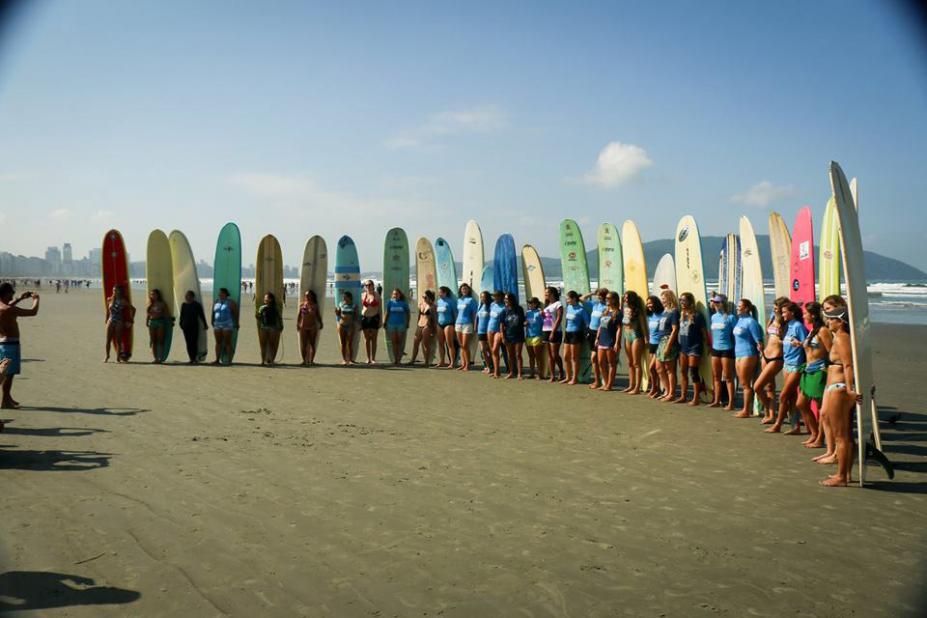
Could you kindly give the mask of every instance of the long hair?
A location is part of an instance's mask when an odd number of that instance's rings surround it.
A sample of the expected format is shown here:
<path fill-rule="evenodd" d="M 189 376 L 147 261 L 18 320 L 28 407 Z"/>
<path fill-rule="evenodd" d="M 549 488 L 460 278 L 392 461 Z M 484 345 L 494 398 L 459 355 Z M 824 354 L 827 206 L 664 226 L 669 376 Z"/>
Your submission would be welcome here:
<path fill-rule="evenodd" d="M 480 293 L 480 305 L 488 307 L 492 304 L 492 294 L 487 290 L 485 290 Z"/>
<path fill-rule="evenodd" d="M 671 289 L 665 289 L 660 292 L 660 297 L 665 309 L 674 310 L 679 310 L 679 304 L 677 298 L 675 294 Z"/>
<path fill-rule="evenodd" d="M 561 296 L 559 291 L 556 287 L 550 286 L 546 288 L 546 290 L 554 300 L 554 302 L 559 301 Z"/>
<path fill-rule="evenodd" d="M 444 292 L 445 296 L 449 297 L 453 294 L 449 287 L 445 286 L 440 286 L 439 289 L 440 292 Z"/>
<path fill-rule="evenodd" d="M 651 303 L 653 310 L 647 310 L 648 315 L 660 314 L 664 312 L 664 306 L 660 298 L 656 295 L 650 295 L 647 300 Z"/>
<path fill-rule="evenodd" d="M 685 315 L 690 317 L 697 313 L 697 310 L 695 298 L 693 294 L 689 292 L 684 292 L 679 295 L 680 314 L 684 311 Z M 685 310 L 682 309 L 683 303 L 682 301 L 685 301 Z"/>
<path fill-rule="evenodd" d="M 773 307 L 773 311 L 769 319 L 768 325 L 773 325 L 777 326 L 778 336 L 780 339 L 784 338 L 787 328 L 787 324 L 782 317 L 781 312 L 782 307 L 792 302 L 788 297 L 779 297 L 774 300 Z"/>
<path fill-rule="evenodd" d="M 405 295 L 401 289 L 399 288 L 393 288 L 395 289 L 391 292 L 393 293 L 397 293 L 399 301 L 405 301 Z"/>
<path fill-rule="evenodd" d="M 156 288 L 151 290 L 151 294 L 156 298 L 153 299 L 149 297 L 147 305 L 150 308 L 156 302 L 163 302 L 163 298 L 161 293 L 159 289 Z"/>
<path fill-rule="evenodd" d="M 462 283 L 458 289 L 458 297 L 464 297 L 464 298 L 468 297 L 472 298 L 473 292 L 471 286 L 467 283 Z M 462 290 L 465 286 L 468 290 L 468 293 L 465 295 Z"/>
<path fill-rule="evenodd" d="M 750 299 L 746 298 L 741 298 L 739 301 L 740 304 L 743 304 L 746 309 L 748 314 L 755 320 L 757 316 L 757 310 L 755 306 Z"/>
<path fill-rule="evenodd" d="M 630 317 L 633 319 L 638 317 L 646 313 L 646 308 L 640 296 L 634 290 L 630 290 L 625 293 L 624 299 L 625 305 L 630 309 L 631 313 Z"/>
<path fill-rule="evenodd" d="M 805 311 L 811 316 L 811 324 L 812 328 L 807 339 L 812 340 L 817 334 L 825 325 L 823 318 L 822 304 L 815 302 L 809 302 L 804 307 Z"/>

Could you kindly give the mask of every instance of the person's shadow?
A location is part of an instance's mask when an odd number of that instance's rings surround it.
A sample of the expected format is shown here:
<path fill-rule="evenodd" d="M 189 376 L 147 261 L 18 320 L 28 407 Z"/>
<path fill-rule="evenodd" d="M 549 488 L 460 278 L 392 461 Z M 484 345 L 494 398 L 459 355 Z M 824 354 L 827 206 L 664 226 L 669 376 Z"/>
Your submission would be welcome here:
<path fill-rule="evenodd" d="M 101 453 L 93 451 L 32 450 L 7 449 L 7 445 L 0 445 L 0 470 L 9 469 L 14 469 L 40 471 L 84 471 L 108 467 L 111 455 L 107 453 Z"/>
<path fill-rule="evenodd" d="M 136 591 L 107 586 L 98 586 L 93 579 L 81 576 L 50 572 L 24 571 L 11 571 L 0 574 L 0 613 L 84 605 L 124 604 L 134 602 L 142 595 Z"/>

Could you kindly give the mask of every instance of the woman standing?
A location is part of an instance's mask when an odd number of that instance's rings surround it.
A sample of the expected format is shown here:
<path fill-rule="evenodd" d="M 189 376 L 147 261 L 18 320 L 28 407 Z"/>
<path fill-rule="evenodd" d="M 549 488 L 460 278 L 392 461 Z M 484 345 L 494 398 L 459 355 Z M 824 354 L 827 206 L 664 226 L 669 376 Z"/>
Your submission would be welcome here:
<path fill-rule="evenodd" d="M 560 353 L 560 349 L 562 341 L 563 309 L 559 291 L 554 287 L 546 287 L 545 292 L 545 305 L 543 312 L 542 338 L 547 346 L 548 364 L 550 371 L 550 383 L 565 380 L 565 375 L 563 363 Z M 559 379 L 557 372 L 559 368 Z"/>
<path fill-rule="evenodd" d="M 599 321 L 606 308 L 606 303 L 608 290 L 604 288 L 599 288 L 594 292 L 582 297 L 582 300 L 589 318 L 585 334 L 590 350 L 590 360 L 593 376 L 593 381 L 588 387 L 592 389 L 598 389 L 600 382 L 604 383 L 604 376 L 600 369 L 598 359 L 597 348 L 595 342 L 599 325 Z"/>
<path fill-rule="evenodd" d="M 313 365 L 317 349 L 318 337 L 323 325 L 317 297 L 314 291 L 310 289 L 305 292 L 304 297 L 299 307 L 297 321 L 297 327 L 299 335 L 300 349 L 303 365 Z"/>
<path fill-rule="evenodd" d="M 646 309 L 640 296 L 635 291 L 628 291 L 624 298 L 624 308 L 622 318 L 622 337 L 629 366 L 629 384 L 622 392 L 634 395 L 639 394 L 642 382 L 643 369 L 641 364 L 646 337 L 644 324 Z"/>
<path fill-rule="evenodd" d="M 149 330 L 151 351 L 153 355 L 153 363 L 160 364 L 165 360 L 164 345 L 167 329 L 172 328 L 173 322 L 169 307 L 163 300 L 160 290 L 152 289 L 148 296 L 148 303 L 146 309 L 146 324 Z"/>
<path fill-rule="evenodd" d="M 532 297 L 528 302 L 528 310 L 525 314 L 525 325 L 526 345 L 528 352 L 529 364 L 532 375 L 537 380 L 543 379 L 541 372 L 540 355 L 544 353 L 542 345 L 543 324 L 544 320 L 542 312 L 540 308 L 540 302 L 538 298 Z"/>
<path fill-rule="evenodd" d="M 725 410 L 732 411 L 734 407 L 734 393 L 735 389 L 734 378 L 735 355 L 733 331 L 737 319 L 729 312 L 727 298 L 722 294 L 717 294 L 711 298 L 711 355 L 714 397 L 710 407 L 716 408 L 721 406 L 721 391 L 722 383 L 726 385 L 728 400 Z"/>
<path fill-rule="evenodd" d="M 393 351 L 393 364 L 399 366 L 404 351 L 401 347 L 410 323 L 410 308 L 401 289 L 397 288 L 392 291 L 390 299 L 386 304 L 386 322 L 385 326 L 387 335 L 390 339 Z"/>
<path fill-rule="evenodd" d="M 446 286 L 441 285 L 436 303 L 438 334 L 438 341 L 440 358 L 438 368 L 453 368 L 455 364 L 455 345 L 456 339 L 454 327 L 457 315 L 457 308 L 451 295 L 451 290 Z"/>
<path fill-rule="evenodd" d="M 754 397 L 753 385 L 760 354 L 763 349 L 763 342 L 762 329 L 755 318 L 756 310 L 751 301 L 747 299 L 740 299 L 737 308 L 738 319 L 732 330 L 734 341 L 735 363 L 737 375 L 743 390 L 743 408 L 739 413 L 735 414 L 735 418 L 747 418 L 752 416 Z"/>
<path fill-rule="evenodd" d="M 361 328 L 364 336 L 367 359 L 367 364 L 376 364 L 377 334 L 382 322 L 382 301 L 373 281 L 368 279 L 365 283 L 361 300 Z"/>
<path fill-rule="evenodd" d="M 106 301 L 107 309 L 105 354 L 104 363 L 109 361 L 111 343 L 117 354 L 117 362 L 127 362 L 127 354 L 123 347 L 123 336 L 126 329 L 131 329 L 134 323 L 135 309 L 126 298 L 122 286 L 114 286 L 112 294 Z"/>
<path fill-rule="evenodd" d="M 805 425 L 811 434 L 802 444 L 809 448 L 818 443 L 821 431 L 819 423 L 811 407 L 812 402 L 816 402 L 820 411 L 826 382 L 826 370 L 827 356 L 832 343 L 832 335 L 824 324 L 822 308 L 819 303 L 813 302 L 805 304 L 803 311 L 803 321 L 812 327 L 804 343 L 806 362 L 805 368 L 800 380 L 797 405 Z"/>
<path fill-rule="evenodd" d="M 819 426 L 821 430 L 816 441 L 811 444 L 812 448 L 819 448 L 826 445 L 825 452 L 811 459 L 820 463 L 833 463 L 834 459 L 835 447 L 830 425 L 824 421 L 823 404 L 819 412 L 820 413 Z M 833 333 L 829 327 L 830 325 L 826 315 L 829 313 L 839 313 L 841 310 L 846 311 L 846 302 L 840 295 L 831 295 L 822 300 L 822 312 L 824 316 L 825 330 L 827 330 L 831 342 L 828 348 L 828 355 L 833 347 Z"/>
<path fill-rule="evenodd" d="M 268 292 L 264 295 L 263 304 L 257 309 L 257 318 L 259 322 L 258 336 L 262 353 L 262 365 L 273 366 L 278 352 L 280 338 L 283 328 L 282 316 L 274 293 Z"/>
<path fill-rule="evenodd" d="M 775 420 L 775 378 L 782 369 L 784 363 L 783 350 L 783 339 L 786 329 L 786 325 L 781 316 L 781 308 L 784 303 L 791 301 L 787 298 L 781 297 L 775 300 L 773 307 L 773 313 L 766 326 L 767 339 L 765 347 L 762 353 L 762 369 L 753 387 L 756 395 L 764 409 L 763 424 L 772 424 Z"/>
<path fill-rule="evenodd" d="M 480 294 L 479 307 L 477 313 L 477 334 L 480 352 L 483 362 L 483 373 L 488 374 L 492 372 L 492 361 L 491 344 L 488 337 L 488 326 L 490 314 L 490 307 L 492 303 L 492 296 L 488 291 L 484 291 Z"/>
<path fill-rule="evenodd" d="M 335 311 L 337 322 L 337 330 L 339 338 L 342 357 L 342 365 L 355 364 L 354 357 L 354 334 L 359 325 L 358 312 L 357 307 L 354 302 L 353 295 L 350 291 L 344 291 L 341 302 L 337 305 Z"/>
<path fill-rule="evenodd" d="M 409 365 L 415 365 L 420 345 L 423 353 L 425 368 L 430 367 L 431 356 L 437 328 L 435 318 L 435 296 L 433 290 L 426 290 L 422 295 L 418 305 L 418 315 L 417 326 L 413 342 L 413 350 Z"/>
<path fill-rule="evenodd" d="M 504 341 L 502 330 L 502 318 L 505 310 L 504 299 L 504 295 L 502 291 L 497 290 L 493 294 L 494 299 L 490 306 L 490 312 L 487 327 L 487 334 L 490 345 L 493 369 L 492 377 L 496 378 L 500 377 L 500 367 L 501 361 L 500 356 Z"/>
<path fill-rule="evenodd" d="M 180 327 L 184 337 L 187 352 L 189 360 L 189 364 L 197 364 L 199 361 L 199 346 L 198 346 L 200 331 L 207 328 L 207 324 L 202 304 L 196 300 L 193 291 L 186 291 L 180 313 Z"/>
<path fill-rule="evenodd" d="M 649 367 L 648 368 L 650 385 L 648 395 L 652 399 L 659 398 L 668 387 L 661 380 L 658 368 L 657 352 L 660 339 L 660 324 L 664 310 L 663 305 L 658 296 L 652 295 L 647 298 L 646 305 L 648 332 Z"/>
<path fill-rule="evenodd" d="M 618 336 L 618 328 L 621 323 L 621 311 L 619 295 L 613 291 L 606 295 L 606 308 L 600 317 L 599 326 L 597 330 L 594 348 L 598 356 L 599 365 L 603 374 L 603 383 L 600 388 L 603 392 L 612 390 L 617 370 L 617 360 L 620 347 Z"/>
<path fill-rule="evenodd" d="M 578 377 L 582 344 L 582 339 L 585 335 L 589 319 L 585 307 L 581 304 L 579 294 L 572 290 L 567 293 L 567 305 L 564 312 L 565 322 L 564 344 L 565 348 L 564 361 L 566 369 L 566 375 L 561 382 L 570 385 L 578 385 Z"/>
<path fill-rule="evenodd" d="M 680 395 L 674 402 L 679 403 L 687 403 L 688 379 L 690 375 L 693 387 L 693 397 L 688 405 L 697 406 L 700 402 L 700 395 L 705 389 L 705 384 L 699 372 L 699 365 L 708 336 L 705 320 L 702 314 L 697 309 L 694 295 L 689 292 L 684 292 L 679 296 L 680 308 L 679 340 L 680 344 Z"/>
<path fill-rule="evenodd" d="M 508 361 L 508 375 L 506 379 L 512 379 L 517 376 L 518 380 L 523 380 L 523 362 L 522 351 L 525 340 L 525 328 L 526 316 L 524 310 L 518 303 L 514 293 L 506 293 L 504 297 L 504 310 L 501 316 L 502 326 Z"/>
<path fill-rule="evenodd" d="M 457 315 L 454 328 L 459 346 L 461 358 L 460 370 L 469 371 L 471 361 L 470 354 L 470 342 L 474 334 L 477 319 L 478 303 L 473 297 L 473 293 L 468 283 L 462 283 L 458 290 L 458 298 L 456 311 Z"/>
<path fill-rule="evenodd" d="M 859 395 L 855 390 L 855 378 L 847 308 L 845 304 L 836 306 L 824 314 L 833 337 L 833 343 L 829 356 L 830 364 L 827 370 L 827 379 L 821 412 L 823 422 L 827 424 L 834 443 L 834 452 L 832 456 L 820 457 L 819 463 L 837 463 L 837 473 L 819 482 L 825 486 L 846 486 L 850 481 L 854 452 L 854 442 L 851 431 L 852 425 L 852 415 Z"/>
<path fill-rule="evenodd" d="M 214 332 L 216 360 L 212 364 L 220 364 L 223 353 L 231 364 L 233 355 L 232 348 L 232 338 L 234 330 L 239 329 L 239 313 L 237 304 L 230 297 L 228 289 L 223 287 L 219 291 L 218 296 L 212 308 L 212 324 Z"/>
<path fill-rule="evenodd" d="M 801 318 L 801 309 L 793 302 L 783 303 L 781 310 L 782 319 L 786 324 L 786 332 L 782 340 L 783 344 L 783 358 L 785 378 L 779 399 L 778 414 L 774 424 L 764 431 L 770 433 L 779 433 L 786 417 L 793 408 L 797 398 L 799 385 L 806 363 L 806 358 L 803 344 L 809 334 Z M 801 431 L 800 426 L 796 426 L 786 434 L 791 435 L 798 435 Z"/>
<path fill-rule="evenodd" d="M 657 361 L 657 369 L 660 375 L 660 380 L 666 387 L 666 393 L 659 399 L 664 402 L 670 402 L 675 399 L 676 385 L 676 368 L 679 351 L 679 346 L 678 342 L 680 313 L 678 307 L 678 303 L 675 293 L 671 290 L 665 289 L 659 294 L 664 307 L 659 325 L 660 339 L 656 353 Z"/>

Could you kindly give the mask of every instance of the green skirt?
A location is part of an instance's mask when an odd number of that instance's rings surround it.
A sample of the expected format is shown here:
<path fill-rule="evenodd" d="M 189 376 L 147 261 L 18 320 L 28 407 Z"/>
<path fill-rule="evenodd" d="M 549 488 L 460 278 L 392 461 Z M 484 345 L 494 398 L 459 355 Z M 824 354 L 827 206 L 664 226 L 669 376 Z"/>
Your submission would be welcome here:
<path fill-rule="evenodd" d="M 799 389 L 808 398 L 821 401 L 823 397 L 827 379 L 827 373 L 823 370 L 819 370 L 812 372 L 806 371 L 801 375 Z"/>
<path fill-rule="evenodd" d="M 678 357 L 679 351 L 678 343 L 671 346 L 669 345 L 670 337 L 668 336 L 663 336 L 659 342 L 656 354 L 657 360 L 661 362 L 666 362 L 674 360 Z"/>

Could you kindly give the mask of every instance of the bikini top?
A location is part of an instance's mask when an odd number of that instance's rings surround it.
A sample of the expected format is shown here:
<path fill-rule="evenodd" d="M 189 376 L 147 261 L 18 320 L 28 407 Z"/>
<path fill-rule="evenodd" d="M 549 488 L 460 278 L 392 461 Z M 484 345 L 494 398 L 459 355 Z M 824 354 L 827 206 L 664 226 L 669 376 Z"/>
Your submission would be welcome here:
<path fill-rule="evenodd" d="M 362 299 L 362 303 L 364 307 L 379 307 L 380 303 L 379 299 L 374 295 L 364 295 L 366 296 Z"/>
<path fill-rule="evenodd" d="M 810 349 L 819 349 L 821 346 L 817 335 L 816 335 L 808 340 L 807 344 Z"/>
<path fill-rule="evenodd" d="M 770 325 L 768 326 L 767 327 L 767 334 L 771 336 L 779 337 L 779 327 L 774 325 Z"/>

